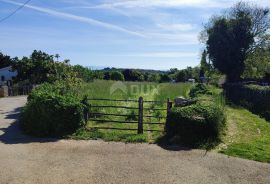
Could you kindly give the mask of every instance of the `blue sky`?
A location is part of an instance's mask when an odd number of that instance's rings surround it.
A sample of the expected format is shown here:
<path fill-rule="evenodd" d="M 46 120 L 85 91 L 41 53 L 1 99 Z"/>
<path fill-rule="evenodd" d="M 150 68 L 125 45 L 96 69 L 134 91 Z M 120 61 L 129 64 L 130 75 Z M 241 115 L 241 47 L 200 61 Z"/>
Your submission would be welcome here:
<path fill-rule="evenodd" d="M 84 66 L 101 66 L 129 68 L 162 69 L 177 68 L 181 69 L 190 66 L 195 66 L 199 64 L 200 56 L 203 46 L 198 40 L 198 36 L 200 31 L 211 15 L 220 13 L 226 8 L 238 1 L 232 0 L 32 0 L 29 4 L 5 21 L 0 23 L 0 51 L 11 56 L 29 56 L 34 49 L 44 51 L 50 54 L 60 54 L 61 59 L 70 59 L 72 64 L 80 64 Z M 0 19 L 8 15 L 27 0 L 0 0 Z M 256 3 L 263 6 L 270 6 L 270 0 L 257 0 Z"/>

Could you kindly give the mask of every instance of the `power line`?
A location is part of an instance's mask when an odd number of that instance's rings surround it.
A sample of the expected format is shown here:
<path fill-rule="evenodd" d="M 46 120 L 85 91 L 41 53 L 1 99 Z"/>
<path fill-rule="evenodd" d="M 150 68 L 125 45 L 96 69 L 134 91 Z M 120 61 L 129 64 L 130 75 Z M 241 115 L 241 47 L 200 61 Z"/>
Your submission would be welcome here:
<path fill-rule="evenodd" d="M 20 6 L 12 12 L 12 13 L 5 17 L 0 20 L 0 23 L 6 20 L 12 16 L 27 5 L 31 0 L 28 0 Z"/>

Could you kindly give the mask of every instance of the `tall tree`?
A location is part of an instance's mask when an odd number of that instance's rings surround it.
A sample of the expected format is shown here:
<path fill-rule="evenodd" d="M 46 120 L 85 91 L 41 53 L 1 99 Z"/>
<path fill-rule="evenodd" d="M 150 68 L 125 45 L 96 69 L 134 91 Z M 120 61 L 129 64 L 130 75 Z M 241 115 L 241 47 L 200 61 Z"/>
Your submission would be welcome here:
<path fill-rule="evenodd" d="M 208 63 L 207 62 L 207 52 L 208 51 L 204 50 L 201 57 L 200 68 L 200 76 L 205 76 L 206 72 L 209 71 L 210 67 Z"/>
<path fill-rule="evenodd" d="M 16 76 L 17 81 L 23 81 L 27 80 L 32 83 L 35 84 L 40 84 L 44 82 L 52 82 L 56 80 L 59 80 L 73 77 L 75 75 L 71 67 L 68 63 L 69 62 L 55 62 L 53 58 L 55 57 L 53 56 L 41 51 L 34 50 L 30 57 L 24 57 L 20 60 L 14 63 L 13 65 L 13 69 L 17 71 L 18 75 Z"/>
<path fill-rule="evenodd" d="M 111 74 L 111 80 L 122 81 L 124 81 L 124 76 L 121 72 L 117 71 L 113 71 Z"/>
<path fill-rule="evenodd" d="M 203 40 L 206 40 L 207 51 L 209 55 L 209 58 L 212 62 L 215 68 L 217 68 L 221 73 L 226 74 L 228 81 L 232 82 L 240 80 L 245 68 L 245 61 L 247 58 L 249 53 L 253 52 L 257 47 L 262 47 L 267 41 L 265 38 L 267 34 L 270 27 L 269 10 L 268 8 L 263 8 L 256 6 L 243 2 L 239 2 L 222 16 L 217 16 L 211 19 L 208 25 L 205 27 L 204 34 L 202 34 Z"/>
<path fill-rule="evenodd" d="M 16 59 L 17 58 L 11 58 L 10 56 L 4 55 L 4 54 L 0 52 L 0 68 L 2 68 L 7 67 L 12 65 Z"/>
<path fill-rule="evenodd" d="M 54 56 L 57 60 L 58 61 L 59 61 L 60 55 L 59 54 L 55 54 L 55 56 Z"/>

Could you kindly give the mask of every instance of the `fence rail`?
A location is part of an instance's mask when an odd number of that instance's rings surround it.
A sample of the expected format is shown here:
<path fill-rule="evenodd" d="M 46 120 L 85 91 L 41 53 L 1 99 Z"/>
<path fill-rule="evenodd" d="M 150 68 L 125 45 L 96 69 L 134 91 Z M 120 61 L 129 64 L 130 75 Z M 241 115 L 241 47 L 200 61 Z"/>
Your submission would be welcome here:
<path fill-rule="evenodd" d="M 150 122 L 148 121 L 144 122 L 144 118 L 155 118 L 159 119 L 166 118 L 166 116 L 150 115 L 144 115 L 144 111 L 149 112 L 165 111 L 168 113 L 172 107 L 172 103 L 169 98 L 167 101 L 154 101 L 146 100 L 145 102 L 141 96 L 138 100 L 132 99 L 128 99 L 126 100 L 118 99 L 88 98 L 88 101 L 90 101 L 90 111 L 88 115 L 87 116 L 89 121 L 102 122 L 106 123 L 107 122 L 111 123 L 132 124 L 137 124 L 137 128 L 126 128 L 104 127 L 92 127 L 89 129 L 97 129 L 118 130 L 130 130 L 134 131 L 136 130 L 138 134 L 143 134 L 144 131 L 160 131 L 162 130 L 148 129 L 144 129 L 144 125 L 163 125 L 166 123 L 164 122 Z M 106 113 L 102 112 L 92 112 L 92 108 L 96 109 L 97 108 L 105 108 L 103 109 L 110 108 L 121 109 L 138 110 L 138 114 L 134 114 L 130 115 L 126 114 Z M 118 105 L 93 105 L 92 102 L 95 101 L 100 101 L 121 102 L 128 102 L 133 104 L 137 103 L 138 107 L 134 107 Z M 132 116 L 137 118 L 139 120 L 135 121 L 126 120 L 124 121 L 116 120 L 100 119 L 102 116 L 123 117 L 127 117 Z M 144 103 L 158 103 L 163 105 L 166 104 L 166 108 L 144 107 Z"/>
<path fill-rule="evenodd" d="M 135 107 L 119 106 L 102 106 L 94 105 L 90 107 L 95 108 L 115 108 L 128 109 L 139 109 Z"/>
<path fill-rule="evenodd" d="M 15 86 L 9 87 L 8 88 L 8 96 L 13 96 L 26 95 L 30 94 L 30 93 L 34 87 L 31 85 L 25 85 L 27 86 L 13 87 Z"/>

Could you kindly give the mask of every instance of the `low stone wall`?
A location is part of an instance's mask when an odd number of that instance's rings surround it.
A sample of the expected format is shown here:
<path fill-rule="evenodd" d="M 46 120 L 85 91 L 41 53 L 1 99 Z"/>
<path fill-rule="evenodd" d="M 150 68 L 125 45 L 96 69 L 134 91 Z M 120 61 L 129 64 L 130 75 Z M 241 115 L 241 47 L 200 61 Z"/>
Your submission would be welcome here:
<path fill-rule="evenodd" d="M 0 97 L 5 97 L 9 96 L 8 91 L 8 86 L 1 86 L 0 89 Z"/>

